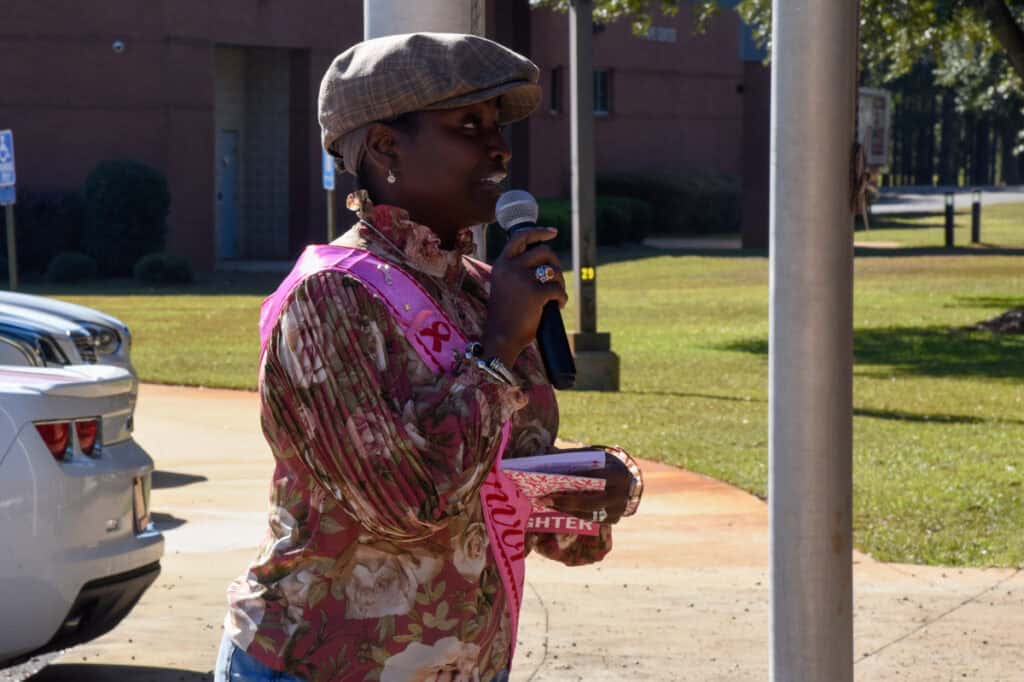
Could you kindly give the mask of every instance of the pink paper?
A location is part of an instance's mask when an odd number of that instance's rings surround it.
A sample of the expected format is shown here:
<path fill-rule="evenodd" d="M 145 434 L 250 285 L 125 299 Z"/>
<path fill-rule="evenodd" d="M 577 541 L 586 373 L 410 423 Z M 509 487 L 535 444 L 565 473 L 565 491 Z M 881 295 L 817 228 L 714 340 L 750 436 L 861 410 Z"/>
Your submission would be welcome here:
<path fill-rule="evenodd" d="M 520 490 L 531 501 L 532 511 L 526 527 L 528 532 L 565 533 L 587 535 L 597 535 L 599 531 L 599 524 L 579 519 L 571 515 L 551 509 L 540 504 L 536 501 L 549 495 L 582 492 L 604 491 L 606 483 L 605 479 L 556 474 L 529 472 L 505 469 L 503 474 L 514 482 Z"/>

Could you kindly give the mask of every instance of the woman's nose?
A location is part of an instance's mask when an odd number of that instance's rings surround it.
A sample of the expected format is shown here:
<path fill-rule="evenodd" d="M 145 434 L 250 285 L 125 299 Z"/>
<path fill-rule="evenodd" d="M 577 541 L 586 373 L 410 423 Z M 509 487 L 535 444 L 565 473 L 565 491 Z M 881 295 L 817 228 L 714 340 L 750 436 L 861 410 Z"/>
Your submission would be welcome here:
<path fill-rule="evenodd" d="M 499 160 L 504 164 L 508 163 L 512 155 L 511 150 L 501 130 L 496 128 L 494 134 L 491 136 L 489 154 L 492 159 Z"/>

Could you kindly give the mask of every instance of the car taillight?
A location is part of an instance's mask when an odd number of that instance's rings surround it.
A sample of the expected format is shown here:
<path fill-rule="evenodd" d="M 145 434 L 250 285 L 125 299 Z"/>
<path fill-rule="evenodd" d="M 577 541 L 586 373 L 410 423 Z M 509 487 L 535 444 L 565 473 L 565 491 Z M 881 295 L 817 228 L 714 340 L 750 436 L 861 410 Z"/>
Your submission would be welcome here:
<path fill-rule="evenodd" d="M 97 438 L 99 431 L 99 420 L 94 419 L 85 421 L 76 421 L 75 426 L 80 448 L 85 455 L 93 455 L 97 444 Z"/>
<path fill-rule="evenodd" d="M 54 458 L 61 461 L 65 459 L 68 451 L 70 436 L 70 422 L 52 422 L 48 423 L 38 423 L 34 425 Z"/>

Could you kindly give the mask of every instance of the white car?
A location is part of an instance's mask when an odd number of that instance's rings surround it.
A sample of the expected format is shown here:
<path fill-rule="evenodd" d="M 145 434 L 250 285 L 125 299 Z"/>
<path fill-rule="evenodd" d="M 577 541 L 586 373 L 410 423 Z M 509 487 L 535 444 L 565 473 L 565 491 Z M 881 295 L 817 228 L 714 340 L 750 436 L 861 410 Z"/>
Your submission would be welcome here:
<path fill-rule="evenodd" d="M 131 335 L 126 325 L 118 319 L 93 309 L 47 297 L 11 292 L 0 292 L 0 364 L 26 364 L 32 366 L 59 366 L 71 364 L 102 364 L 122 367 L 136 375 L 130 359 Z"/>
<path fill-rule="evenodd" d="M 130 610 L 157 576 L 165 542 L 149 521 L 149 498 L 153 461 L 132 438 L 130 430 L 135 379 L 125 368 L 94 365 L 57 368 L 0 366 L 0 665 L 11 664 L 36 654 L 60 649 L 92 639 L 112 629 Z"/>

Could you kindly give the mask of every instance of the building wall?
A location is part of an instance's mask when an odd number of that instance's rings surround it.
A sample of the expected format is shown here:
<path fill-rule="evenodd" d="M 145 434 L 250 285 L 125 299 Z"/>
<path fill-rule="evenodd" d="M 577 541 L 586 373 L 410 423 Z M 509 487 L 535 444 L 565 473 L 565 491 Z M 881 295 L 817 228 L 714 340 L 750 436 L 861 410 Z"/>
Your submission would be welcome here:
<path fill-rule="evenodd" d="M 218 128 L 235 124 L 244 140 L 239 212 L 241 257 L 291 258 L 308 242 L 324 238 L 326 206 L 320 183 L 319 130 L 314 114 L 319 80 L 334 56 L 362 38 L 361 0 L 216 0 L 5 0 L 0 33 L 0 126 L 15 131 L 20 188 L 78 188 L 97 161 L 110 158 L 131 158 L 147 163 L 166 173 L 172 196 L 168 249 L 188 257 L 200 271 L 216 265 L 215 153 Z M 694 166 L 739 173 L 742 65 L 738 57 L 738 17 L 726 12 L 706 36 L 695 37 L 685 8 L 677 18 L 655 20 L 657 26 L 676 29 L 676 43 L 661 43 L 632 36 L 628 22 L 612 24 L 594 36 L 595 68 L 612 68 L 612 111 L 596 121 L 596 158 L 599 171 L 677 172 Z M 529 11 L 527 0 L 489 0 L 488 34 L 528 54 L 541 68 L 546 101 L 534 117 L 509 132 L 515 155 L 513 181 L 540 196 L 569 195 L 569 73 L 567 16 L 545 10 Z M 562 68 L 561 111 L 549 112 L 547 81 L 554 67 Z M 336 195 L 339 228 L 352 222 L 342 203 L 350 181 L 341 175 Z M 122 39 L 127 49 L 116 54 L 111 45 Z"/>
<path fill-rule="evenodd" d="M 599 173 L 615 171 L 671 173 L 693 168 L 713 169 L 738 174 L 740 167 L 740 137 L 743 101 L 739 89 L 743 76 L 738 56 L 739 18 L 733 13 L 723 13 L 706 35 L 693 36 L 693 20 L 684 6 L 676 18 L 658 17 L 654 26 L 676 30 L 676 42 L 659 42 L 634 36 L 627 20 L 611 24 L 593 35 L 594 69 L 610 69 L 611 108 L 608 115 L 595 117 L 596 166 Z M 531 164 L 530 178 L 533 191 L 540 196 L 568 196 L 570 185 L 569 153 L 551 154 L 552 149 L 568 149 L 570 134 L 570 73 L 567 14 L 537 9 L 532 34 L 532 58 L 541 67 L 545 96 L 541 109 L 530 121 Z M 561 68 L 561 108 L 552 114 L 549 85 L 553 68 Z"/>
<path fill-rule="evenodd" d="M 290 189 L 288 181 L 289 159 L 289 51 L 278 48 L 247 48 L 246 53 L 245 129 L 247 133 L 243 145 L 246 161 L 244 168 L 242 201 L 247 215 L 243 229 L 242 256 L 255 259 L 288 258 L 288 222 Z"/>
<path fill-rule="evenodd" d="M 5 0 L 0 37 L 0 127 L 14 129 L 20 188 L 78 188 L 99 159 L 132 158 L 161 169 L 168 179 L 172 196 L 168 248 L 190 258 L 201 271 L 215 265 L 214 165 L 215 139 L 215 52 L 218 46 L 282 49 L 284 70 L 275 71 L 279 84 L 284 73 L 287 96 L 272 107 L 279 121 L 282 109 L 310 115 L 311 107 L 292 102 L 296 92 L 314 98 L 318 83 L 333 56 L 362 38 L 361 0 L 305 0 L 300 7 L 288 0 L 147 0 L 52 0 Z M 296 172 L 296 159 L 279 151 L 266 162 L 284 165 L 288 185 L 281 190 L 293 198 L 283 209 L 280 197 L 270 199 L 274 221 L 283 221 L 284 251 L 298 252 L 293 246 L 325 221 L 324 192 L 308 180 L 319 178 L 318 133 L 315 124 L 293 125 L 286 121 L 284 137 L 305 150 L 306 172 Z M 111 49 L 114 40 L 123 40 L 127 48 L 120 54 Z M 294 73 L 296 64 L 305 68 L 305 73 Z"/>

